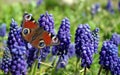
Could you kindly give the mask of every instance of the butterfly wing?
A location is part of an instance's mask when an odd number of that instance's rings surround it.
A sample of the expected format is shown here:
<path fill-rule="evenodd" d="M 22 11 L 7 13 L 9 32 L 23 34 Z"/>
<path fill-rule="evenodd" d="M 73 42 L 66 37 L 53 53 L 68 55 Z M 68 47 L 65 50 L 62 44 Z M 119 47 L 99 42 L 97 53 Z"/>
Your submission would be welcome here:
<path fill-rule="evenodd" d="M 24 39 L 28 42 L 30 42 L 32 40 L 32 36 L 35 34 L 35 30 L 39 27 L 35 20 L 34 19 L 31 14 L 25 13 L 23 16 L 22 29 L 22 35 Z"/>
<path fill-rule="evenodd" d="M 40 27 L 34 32 L 36 32 L 32 38 L 33 39 L 30 43 L 35 47 L 40 48 L 42 48 L 46 46 L 58 45 L 60 42 L 57 37 L 48 32 L 44 30 L 42 30 L 44 29 Z"/>
<path fill-rule="evenodd" d="M 31 44 L 33 44 L 31 45 L 37 48 L 42 48 L 46 46 L 57 45 L 59 44 L 59 41 L 57 37 L 46 31 L 45 31 L 43 27 L 39 27 L 39 26 L 32 16 L 31 14 L 25 13 L 23 17 L 22 28 L 22 35 L 25 40 Z"/>

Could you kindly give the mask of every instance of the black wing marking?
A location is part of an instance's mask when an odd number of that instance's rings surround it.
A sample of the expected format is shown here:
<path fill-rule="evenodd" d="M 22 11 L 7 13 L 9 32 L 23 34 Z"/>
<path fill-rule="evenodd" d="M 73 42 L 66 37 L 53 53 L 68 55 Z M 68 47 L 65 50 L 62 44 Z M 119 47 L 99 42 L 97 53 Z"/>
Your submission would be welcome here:
<path fill-rule="evenodd" d="M 35 32 L 30 42 L 31 44 L 33 40 L 34 41 L 38 36 L 41 36 L 44 31 L 43 27 L 40 27 L 33 32 Z"/>

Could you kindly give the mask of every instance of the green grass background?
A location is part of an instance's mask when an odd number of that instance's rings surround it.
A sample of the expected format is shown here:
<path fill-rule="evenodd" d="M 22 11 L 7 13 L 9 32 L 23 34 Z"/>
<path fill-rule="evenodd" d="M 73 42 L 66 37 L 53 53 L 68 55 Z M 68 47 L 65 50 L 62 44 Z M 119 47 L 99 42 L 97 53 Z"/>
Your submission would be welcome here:
<path fill-rule="evenodd" d="M 100 29 L 100 34 L 99 32 L 100 37 L 100 41 L 98 54 L 96 54 L 94 55 L 94 59 L 93 64 L 92 64 L 90 69 L 88 70 L 87 71 L 87 75 L 97 75 L 100 65 L 98 64 L 99 58 L 99 52 L 101 48 L 103 41 L 110 38 L 112 34 L 113 33 L 115 32 L 120 34 L 120 11 L 118 11 L 118 6 L 117 8 L 118 2 L 118 0 L 113 0 L 113 4 L 115 12 L 115 14 L 111 14 L 107 11 L 105 10 L 105 6 L 107 2 L 107 0 L 77 0 L 80 1 L 76 4 L 70 6 L 66 5 L 61 5 L 59 0 L 44 0 L 42 4 L 38 7 L 36 7 L 36 1 L 34 0 L 0 0 L 0 23 L 6 23 L 7 27 L 7 32 L 9 32 L 10 23 L 12 18 L 13 18 L 17 21 L 18 25 L 20 25 L 22 20 L 23 13 L 26 11 L 30 13 L 32 13 L 36 20 L 37 21 L 40 16 L 40 14 L 45 14 L 46 11 L 48 11 L 48 13 L 53 14 L 54 19 L 55 23 L 56 34 L 62 19 L 66 17 L 68 17 L 70 21 L 71 25 L 71 33 L 72 37 L 71 38 L 72 42 L 74 42 L 75 32 L 75 31 L 79 24 L 86 24 L 86 23 L 90 25 L 91 26 L 91 30 L 96 29 L 94 28 L 99 27 Z M 74 75 L 75 73 L 76 57 L 74 57 L 69 60 L 68 64 L 65 69 L 61 69 L 57 71 L 56 73 L 54 69 L 50 69 L 50 70 L 46 72 L 49 75 Z M 90 13 L 91 8 L 92 4 L 97 3 L 95 2 L 100 3 L 101 7 L 101 8 L 100 12 L 95 15 L 93 19 Z M 46 66 L 42 65 L 41 68 L 41 69 L 36 70 L 34 74 L 30 72 L 28 72 L 28 75 L 42 75 L 44 72 L 45 74 Z M 83 75 L 83 72 L 80 73 L 80 71 L 83 69 L 80 67 L 78 67 L 77 75 Z M 104 72 L 103 70 L 101 75 L 105 75 L 105 70 Z M 2 71 L 1 70 L 0 75 L 4 75 Z M 0 52 L 0 57 L 2 57 L 2 52 Z M 49 63 L 47 60 L 45 61 L 48 63 Z M 7 36 L 4 38 L 7 39 Z M 1 47 L 3 45 L 1 44 L 0 44 Z M 0 39 L 1 41 L 1 37 Z M 49 57 L 48 58 L 49 60 Z"/>

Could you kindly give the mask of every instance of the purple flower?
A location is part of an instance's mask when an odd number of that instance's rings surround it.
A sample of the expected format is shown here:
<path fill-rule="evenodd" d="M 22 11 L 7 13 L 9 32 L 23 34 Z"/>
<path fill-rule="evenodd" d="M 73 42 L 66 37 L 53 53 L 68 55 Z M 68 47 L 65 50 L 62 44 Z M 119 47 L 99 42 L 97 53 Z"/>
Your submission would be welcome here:
<path fill-rule="evenodd" d="M 112 75 L 119 75 L 120 73 L 120 57 L 118 57 L 117 67 L 116 65 L 113 70 L 111 72 Z"/>
<path fill-rule="evenodd" d="M 18 46 L 16 45 L 11 51 L 13 52 L 11 53 L 12 57 L 11 66 L 10 65 L 12 75 L 18 75 L 23 74 L 21 75 L 26 75 L 27 69 L 27 64 L 25 59 L 26 57 L 25 58 L 25 53 L 26 49 L 25 46 Z"/>
<path fill-rule="evenodd" d="M 119 0 L 118 5 L 118 9 L 120 12 L 120 0 Z"/>
<path fill-rule="evenodd" d="M 38 53 L 35 53 L 39 51 L 33 47 L 28 43 L 26 43 L 27 55 L 27 61 L 28 67 L 27 65 L 28 69 L 30 67 L 31 68 L 35 60 L 37 59 L 38 55 L 35 55 Z"/>
<path fill-rule="evenodd" d="M 96 4 L 93 4 L 91 8 L 91 13 L 93 17 L 96 13 L 98 13 L 100 9 L 100 4 L 98 3 L 94 3 Z"/>
<path fill-rule="evenodd" d="M 67 66 L 68 60 L 68 59 L 74 55 L 74 45 L 70 44 L 71 42 L 70 37 L 71 39 L 70 28 L 70 23 L 68 18 L 64 18 L 61 23 L 57 36 L 60 41 L 60 44 L 56 46 L 53 46 L 52 50 L 52 54 L 55 55 L 59 55 L 59 58 L 57 62 L 57 67 L 56 65 L 57 69 L 61 68 L 65 68 L 66 64 Z"/>
<path fill-rule="evenodd" d="M 12 58 L 11 60 L 11 55 L 9 49 L 6 47 L 3 54 L 2 63 L 0 65 L 0 69 L 4 71 L 5 74 L 9 74 L 7 73 L 10 72 L 10 68 L 11 62 Z"/>
<path fill-rule="evenodd" d="M 0 36 L 3 37 L 5 36 L 6 32 L 6 24 L 2 24 L 0 28 Z"/>
<path fill-rule="evenodd" d="M 75 54 L 75 44 L 70 44 L 68 50 L 68 54 L 67 54 L 69 58 L 73 57 Z"/>
<path fill-rule="evenodd" d="M 120 73 L 120 57 L 118 57 L 117 67 L 116 65 L 113 70 L 111 72 L 112 75 L 119 75 Z"/>
<path fill-rule="evenodd" d="M 112 37 L 110 38 L 111 42 L 112 40 L 114 44 L 118 46 L 120 43 L 120 35 L 116 33 L 112 34 Z"/>
<path fill-rule="evenodd" d="M 36 5 L 37 3 L 37 7 L 40 6 L 43 1 L 44 0 L 37 0 Z"/>
<path fill-rule="evenodd" d="M 77 58 L 80 59 L 81 58 L 82 59 L 81 62 L 81 66 L 84 67 L 90 68 L 90 65 L 92 64 L 93 58 L 93 54 L 96 52 L 95 47 L 97 49 L 98 46 L 97 45 L 99 44 L 95 45 L 94 46 L 95 42 L 94 37 L 91 31 L 90 32 L 90 28 L 88 24 L 83 24 L 85 25 L 80 24 L 77 29 L 76 31 L 75 38 L 75 46 Z"/>
<path fill-rule="evenodd" d="M 60 44 L 56 46 L 53 47 L 52 52 L 53 55 L 63 55 L 68 53 L 68 49 L 71 42 L 70 37 L 71 39 L 70 28 L 70 23 L 68 19 L 69 18 L 64 18 L 61 23 L 57 36 L 60 41 Z"/>
<path fill-rule="evenodd" d="M 10 51 L 12 59 L 10 67 L 10 71 L 12 75 L 22 75 L 20 74 L 25 75 L 26 75 L 27 70 L 26 55 L 26 49 L 25 44 L 23 40 L 21 35 L 21 31 L 17 25 L 17 24 L 12 18 L 12 21 L 10 27 L 10 31 L 8 37 L 7 45 Z"/>
<path fill-rule="evenodd" d="M 68 59 L 69 59 L 68 55 L 62 55 L 64 56 L 60 56 L 57 63 L 57 69 L 61 68 L 65 68 L 68 63 Z"/>
<path fill-rule="evenodd" d="M 106 8 L 111 14 L 115 14 L 114 13 L 113 5 L 111 0 L 108 0 L 108 2 L 106 6 Z"/>
<path fill-rule="evenodd" d="M 103 45 L 100 52 L 100 56 L 99 60 L 100 58 L 99 64 L 105 68 L 106 69 L 113 71 L 115 67 L 116 65 L 117 67 L 118 57 L 118 48 L 113 42 L 113 41 L 106 40 L 108 41 L 104 41 Z"/>
<path fill-rule="evenodd" d="M 70 44 L 69 46 L 67 55 L 63 54 L 65 55 L 59 57 L 57 64 L 57 69 L 61 68 L 65 68 L 68 63 L 68 60 L 75 55 L 75 44 Z"/>
<path fill-rule="evenodd" d="M 99 39 L 99 28 L 96 28 L 92 33 L 94 41 L 94 52 L 96 53 L 98 51 Z"/>
<path fill-rule="evenodd" d="M 54 34 L 54 20 L 52 14 L 48 14 L 48 12 L 46 12 L 44 16 L 44 14 L 41 14 L 39 20 L 38 21 L 40 26 L 44 27 L 45 30 L 53 34 Z"/>

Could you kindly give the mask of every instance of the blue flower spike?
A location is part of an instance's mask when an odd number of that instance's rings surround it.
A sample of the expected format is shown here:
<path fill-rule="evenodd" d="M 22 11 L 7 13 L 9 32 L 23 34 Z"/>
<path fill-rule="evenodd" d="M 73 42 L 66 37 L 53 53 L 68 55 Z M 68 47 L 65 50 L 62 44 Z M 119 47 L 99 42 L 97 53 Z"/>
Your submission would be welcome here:
<path fill-rule="evenodd" d="M 70 25 L 70 23 L 68 18 L 64 18 L 61 22 L 61 24 L 57 34 L 58 39 L 59 37 L 60 43 L 60 44 L 56 46 L 53 46 L 52 50 L 52 54 L 54 55 L 58 55 L 59 56 L 59 60 L 57 61 L 57 65 L 56 65 L 58 70 L 60 68 L 65 68 L 66 64 L 67 66 L 68 58 L 69 58 L 73 55 L 69 55 L 75 52 L 70 49 L 74 49 L 74 46 L 71 46 L 70 42 L 71 43 Z"/>
<path fill-rule="evenodd" d="M 0 27 L 0 36 L 3 37 L 6 35 L 6 24 L 3 23 Z"/>
<path fill-rule="evenodd" d="M 80 24 L 77 29 L 75 35 L 75 49 L 76 55 L 79 61 L 80 57 L 81 59 L 81 67 L 85 68 L 84 70 L 84 74 L 86 74 L 86 68 L 91 68 L 90 67 L 91 63 L 92 65 L 93 59 L 93 54 L 97 52 L 98 46 L 98 38 L 99 40 L 98 35 L 99 29 L 95 29 L 93 32 L 90 30 L 90 26 L 87 24 Z"/>
<path fill-rule="evenodd" d="M 26 47 L 23 40 L 20 32 L 22 32 L 18 30 L 20 30 L 17 24 L 13 18 L 12 21 L 10 25 L 10 31 L 8 36 L 7 47 L 9 48 L 11 55 L 12 59 L 10 67 L 10 71 L 12 75 L 22 75 L 20 74 L 25 75 L 26 75 L 27 71 L 27 67 L 26 56 L 26 50 L 27 52 Z"/>

